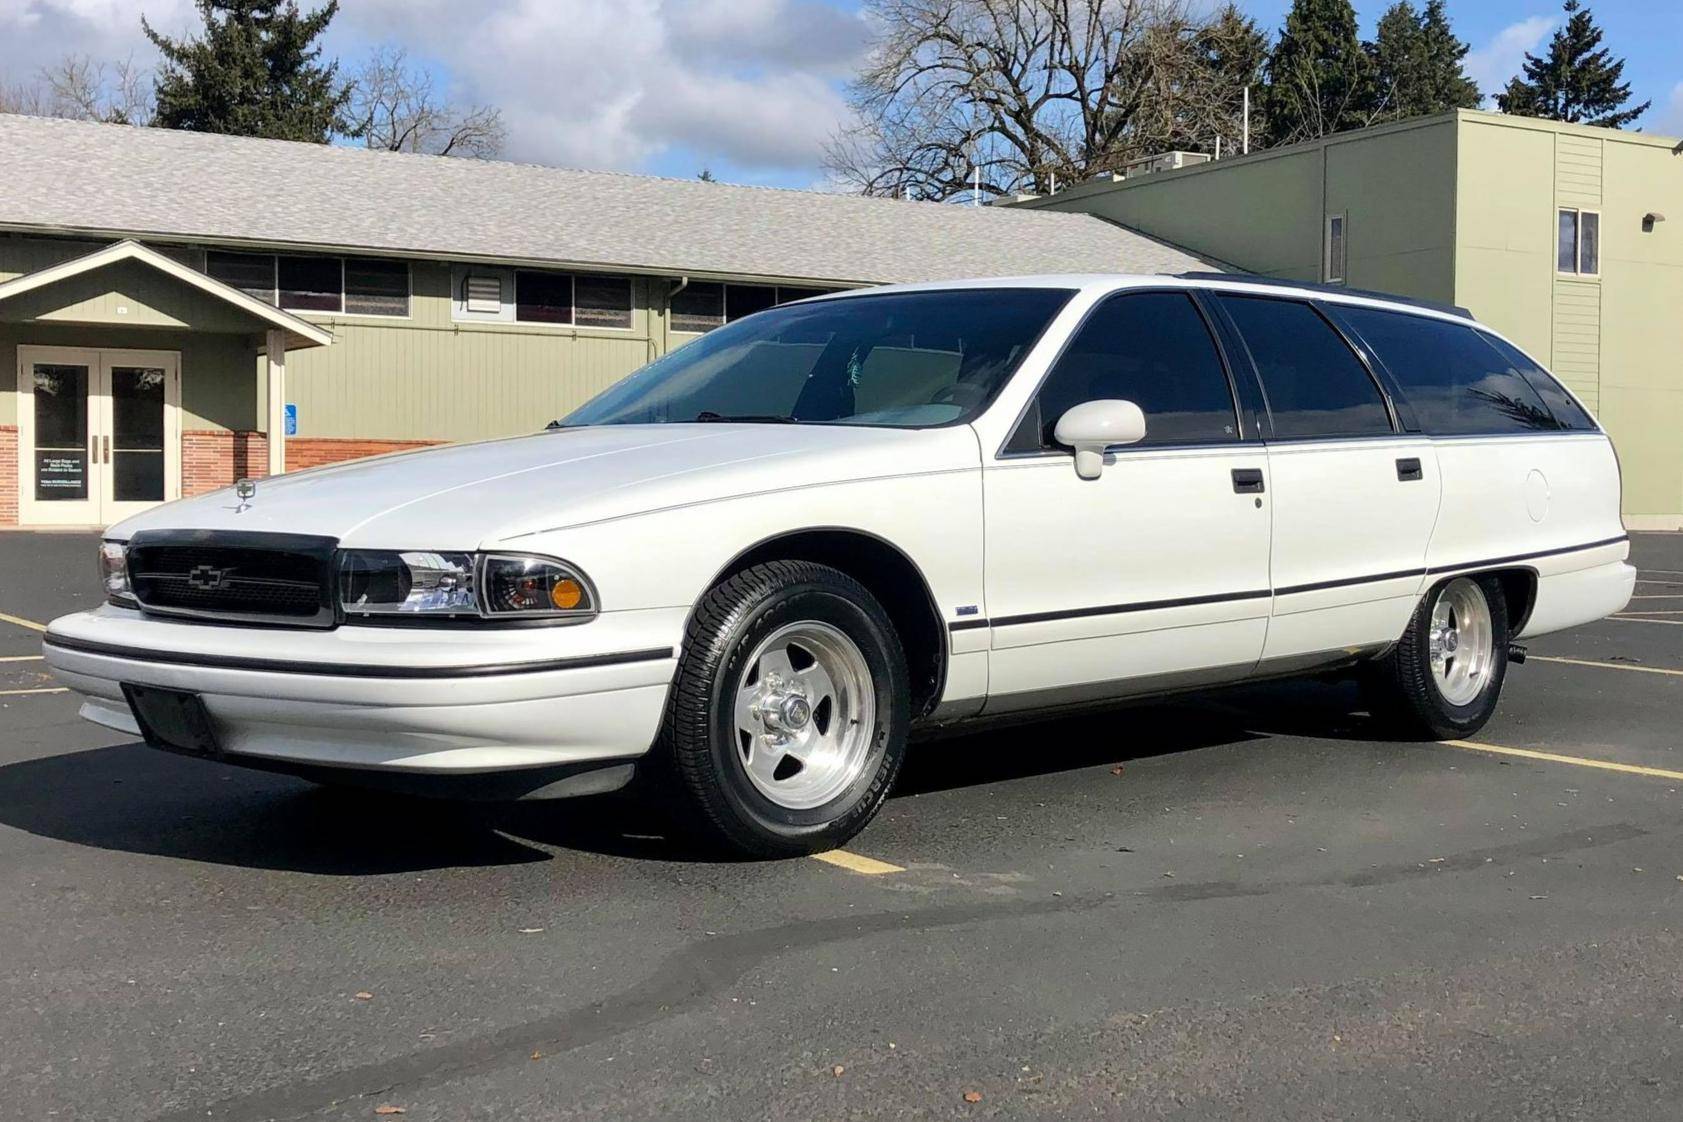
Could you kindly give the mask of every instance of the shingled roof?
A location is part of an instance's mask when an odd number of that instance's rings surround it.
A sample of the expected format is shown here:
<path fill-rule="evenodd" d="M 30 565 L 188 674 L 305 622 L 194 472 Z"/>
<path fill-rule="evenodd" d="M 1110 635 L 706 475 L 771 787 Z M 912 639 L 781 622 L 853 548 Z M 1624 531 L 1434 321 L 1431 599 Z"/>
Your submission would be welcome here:
<path fill-rule="evenodd" d="M 927 203 L 409 154 L 0 114 L 0 229 L 425 256 L 664 273 L 879 283 L 997 275 L 1097 272 L 1155 273 L 1210 269 L 1214 263 L 1131 230 L 1082 214 Z"/>

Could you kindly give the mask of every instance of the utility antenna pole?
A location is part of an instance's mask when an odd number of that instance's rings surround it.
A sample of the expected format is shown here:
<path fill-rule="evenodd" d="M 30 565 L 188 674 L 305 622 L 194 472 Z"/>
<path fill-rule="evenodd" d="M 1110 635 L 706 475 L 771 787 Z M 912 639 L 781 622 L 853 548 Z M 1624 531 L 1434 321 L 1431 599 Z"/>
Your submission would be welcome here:
<path fill-rule="evenodd" d="M 1242 154 L 1248 154 L 1250 133 L 1250 88 L 1247 84 L 1243 91 L 1243 100 L 1242 149 Z"/>

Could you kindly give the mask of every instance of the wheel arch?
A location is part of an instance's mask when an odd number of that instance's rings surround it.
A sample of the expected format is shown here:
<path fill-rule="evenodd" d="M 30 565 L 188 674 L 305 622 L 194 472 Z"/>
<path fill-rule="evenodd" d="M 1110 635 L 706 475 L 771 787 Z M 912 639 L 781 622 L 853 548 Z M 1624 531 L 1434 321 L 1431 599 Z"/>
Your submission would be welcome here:
<path fill-rule="evenodd" d="M 877 598 L 894 623 L 904 648 L 912 688 L 911 709 L 914 720 L 934 708 L 944 690 L 948 657 L 947 631 L 926 576 L 904 550 L 876 533 L 845 526 L 821 526 L 780 531 L 742 550 L 714 574 L 704 587 L 711 588 L 732 575 L 754 565 L 772 560 L 802 560 L 831 566 L 857 579 Z"/>

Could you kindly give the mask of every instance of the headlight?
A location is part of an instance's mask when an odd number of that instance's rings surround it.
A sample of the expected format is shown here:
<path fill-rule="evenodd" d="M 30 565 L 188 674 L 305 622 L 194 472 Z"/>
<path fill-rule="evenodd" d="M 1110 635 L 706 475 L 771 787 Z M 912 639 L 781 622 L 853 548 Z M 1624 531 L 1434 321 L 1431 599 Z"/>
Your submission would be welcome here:
<path fill-rule="evenodd" d="M 99 544 L 99 562 L 101 578 L 107 601 L 115 605 L 125 607 L 134 607 L 138 606 L 130 584 L 126 560 L 126 542 L 105 540 Z"/>
<path fill-rule="evenodd" d="M 484 558 L 482 588 L 487 613 L 492 616 L 559 617 L 591 616 L 596 612 L 595 597 L 584 577 L 569 565 L 550 558 L 515 555 L 489 555 Z"/>
<path fill-rule="evenodd" d="M 347 551 L 339 555 L 339 601 L 347 616 L 479 616 L 479 607 L 475 589 L 475 555 L 466 553 Z"/>
<path fill-rule="evenodd" d="M 574 567 L 553 558 L 526 555 L 354 550 L 340 552 L 338 570 L 338 602 L 346 618 L 469 619 L 585 619 L 597 614 L 597 600 L 589 581 Z"/>

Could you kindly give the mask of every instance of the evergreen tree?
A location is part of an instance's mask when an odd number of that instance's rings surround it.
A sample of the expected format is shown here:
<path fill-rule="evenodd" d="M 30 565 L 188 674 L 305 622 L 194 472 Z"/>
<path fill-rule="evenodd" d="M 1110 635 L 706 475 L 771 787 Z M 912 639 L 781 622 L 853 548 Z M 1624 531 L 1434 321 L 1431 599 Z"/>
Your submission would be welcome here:
<path fill-rule="evenodd" d="M 1477 83 L 1465 72 L 1464 61 L 1470 49 L 1469 44 L 1459 39 L 1451 29 L 1444 0 L 1428 0 L 1421 24 L 1428 64 L 1423 102 L 1427 107 L 1422 112 L 1433 113 L 1459 108 L 1476 108 L 1483 99 Z"/>
<path fill-rule="evenodd" d="M 1234 3 L 1226 3 L 1197 34 L 1200 68 L 1223 115 L 1233 122 L 1241 122 L 1245 88 L 1260 87 L 1269 52 L 1268 35 Z M 1260 108 L 1253 105 L 1253 133 L 1259 133 Z"/>
<path fill-rule="evenodd" d="M 1374 116 L 1374 91 L 1371 61 L 1358 37 L 1356 16 L 1350 0 L 1294 0 L 1283 29 L 1267 62 L 1265 99 L 1270 139 L 1275 143 L 1292 143 L 1370 124 Z"/>
<path fill-rule="evenodd" d="M 350 84 L 338 81 L 336 62 L 320 63 L 321 47 L 315 44 L 338 10 L 338 0 L 331 0 L 321 9 L 301 15 L 294 0 L 196 0 L 205 27 L 200 37 L 174 40 L 157 33 L 142 16 L 143 31 L 165 57 L 157 80 L 155 126 L 198 131 L 325 143 L 333 133 L 349 131 L 344 111 L 351 94 Z"/>
<path fill-rule="evenodd" d="M 1401 0 L 1386 11 L 1378 22 L 1375 41 L 1367 46 L 1375 78 L 1375 116 L 1382 120 L 1397 120 L 1476 106 L 1481 98 L 1476 85 L 1463 71 L 1463 60 L 1470 49 L 1452 33 L 1442 0 L 1429 0 L 1424 14 L 1406 0 Z"/>
<path fill-rule="evenodd" d="M 1595 26 L 1591 12 L 1576 0 L 1565 0 L 1567 23 L 1553 35 L 1546 57 L 1540 58 L 1527 53 L 1523 76 L 1514 77 L 1497 100 L 1501 112 L 1611 128 L 1623 128 L 1645 113 L 1651 102 L 1624 109 L 1632 94 L 1629 84 L 1620 81 L 1625 63 L 1600 46 L 1603 32 Z"/>

